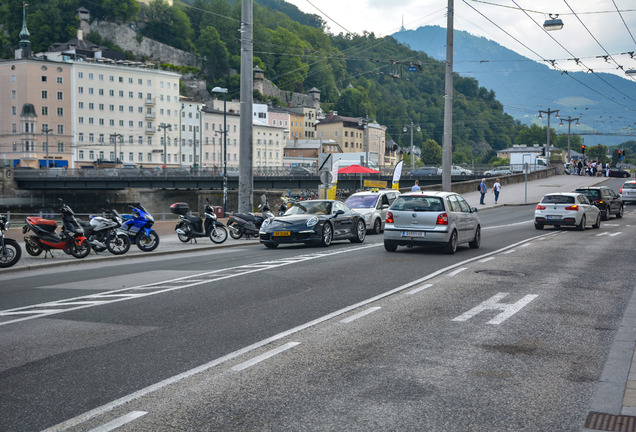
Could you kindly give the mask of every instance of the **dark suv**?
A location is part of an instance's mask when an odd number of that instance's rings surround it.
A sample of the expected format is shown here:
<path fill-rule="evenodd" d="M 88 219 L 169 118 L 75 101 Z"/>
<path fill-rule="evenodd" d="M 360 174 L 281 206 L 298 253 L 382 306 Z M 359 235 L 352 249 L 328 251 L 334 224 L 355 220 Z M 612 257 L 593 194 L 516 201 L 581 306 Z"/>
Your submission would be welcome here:
<path fill-rule="evenodd" d="M 610 215 L 613 214 L 618 218 L 622 218 L 624 209 L 623 208 L 623 202 L 619 194 L 607 186 L 592 186 L 588 187 L 579 187 L 574 191 L 583 194 L 600 210 L 602 220 L 608 220 Z"/>

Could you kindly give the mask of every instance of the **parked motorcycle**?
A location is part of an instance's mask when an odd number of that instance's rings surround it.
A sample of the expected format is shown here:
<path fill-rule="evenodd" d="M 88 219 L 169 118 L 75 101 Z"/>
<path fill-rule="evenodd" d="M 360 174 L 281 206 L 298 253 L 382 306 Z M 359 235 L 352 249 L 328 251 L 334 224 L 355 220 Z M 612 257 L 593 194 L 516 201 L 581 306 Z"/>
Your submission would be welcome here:
<path fill-rule="evenodd" d="M 261 204 L 258 206 L 261 211 L 261 215 L 257 215 L 253 213 L 228 213 L 229 217 L 227 226 L 231 237 L 235 239 L 239 239 L 244 236 L 247 238 L 251 237 L 258 238 L 259 236 L 259 230 L 264 220 L 270 217 L 274 217 L 270 210 L 266 196 L 263 194 L 261 197 Z"/>
<path fill-rule="evenodd" d="M 152 251 L 158 247 L 159 243 L 159 236 L 152 227 L 154 223 L 154 219 L 140 203 L 137 207 L 131 206 L 132 214 L 121 214 L 123 220 L 121 229 L 129 238 L 131 242 L 136 244 L 141 251 L 148 252 Z"/>
<path fill-rule="evenodd" d="M 99 216 L 91 217 L 90 222 L 79 221 L 85 231 L 85 235 L 88 239 L 93 249 L 97 252 L 101 252 L 107 249 L 114 255 L 120 255 L 126 253 L 130 248 L 131 242 L 126 233 L 119 229 L 122 225 L 123 220 L 117 211 L 113 209 L 103 209 L 103 216 Z"/>
<path fill-rule="evenodd" d="M 175 228 L 180 241 L 187 242 L 197 238 L 205 237 L 209 237 L 212 242 L 219 244 L 224 242 L 228 236 L 227 230 L 223 224 L 217 220 L 217 217 L 208 199 L 206 199 L 206 204 L 204 212 L 204 219 L 189 214 L 189 207 L 187 203 L 175 203 L 170 206 L 171 212 L 179 215 L 179 221 Z"/>
<path fill-rule="evenodd" d="M 0 215 L 0 268 L 7 268 L 16 264 L 20 259 L 22 251 L 19 243 L 15 240 L 4 237 L 4 232 L 9 228 L 9 224 L 5 215 Z"/>
<path fill-rule="evenodd" d="M 84 258 L 90 253 L 91 247 L 89 241 L 84 235 L 84 230 L 75 217 L 71 208 L 59 198 L 60 210 L 62 217 L 62 229 L 60 234 L 56 234 L 57 225 L 56 221 L 37 217 L 26 217 L 26 224 L 23 228 L 23 234 L 32 230 L 33 234 L 24 237 L 26 250 L 29 255 L 34 256 L 38 256 L 45 250 L 45 258 L 47 252 L 52 255 L 52 249 L 59 249 L 69 253 L 77 258 Z"/>

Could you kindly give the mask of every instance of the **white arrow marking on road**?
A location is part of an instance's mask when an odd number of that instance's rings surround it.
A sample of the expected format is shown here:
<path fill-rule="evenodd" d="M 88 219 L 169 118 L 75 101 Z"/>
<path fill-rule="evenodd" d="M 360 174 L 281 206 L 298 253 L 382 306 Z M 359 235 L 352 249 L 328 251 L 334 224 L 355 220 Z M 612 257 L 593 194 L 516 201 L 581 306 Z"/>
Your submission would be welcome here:
<path fill-rule="evenodd" d="M 482 312 L 488 310 L 501 310 L 502 312 L 488 322 L 488 324 L 500 324 L 504 321 L 509 318 L 537 297 L 539 295 L 527 295 L 517 302 L 510 304 L 500 303 L 498 302 L 510 294 L 507 293 L 499 293 L 488 300 L 484 302 L 467 312 L 453 319 L 453 321 L 465 321 Z"/>

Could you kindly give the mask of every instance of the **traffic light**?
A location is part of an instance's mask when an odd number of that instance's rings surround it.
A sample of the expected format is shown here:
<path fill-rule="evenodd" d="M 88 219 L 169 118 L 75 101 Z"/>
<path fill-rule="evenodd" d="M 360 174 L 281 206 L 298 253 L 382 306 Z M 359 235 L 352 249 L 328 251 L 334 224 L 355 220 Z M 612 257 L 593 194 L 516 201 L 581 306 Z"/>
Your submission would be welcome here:
<path fill-rule="evenodd" d="M 586 147 L 583 143 L 581 146 L 581 151 L 584 156 L 585 153 L 585 149 Z"/>
<path fill-rule="evenodd" d="M 620 159 L 622 155 L 622 151 L 620 150 L 618 150 L 618 158 Z"/>

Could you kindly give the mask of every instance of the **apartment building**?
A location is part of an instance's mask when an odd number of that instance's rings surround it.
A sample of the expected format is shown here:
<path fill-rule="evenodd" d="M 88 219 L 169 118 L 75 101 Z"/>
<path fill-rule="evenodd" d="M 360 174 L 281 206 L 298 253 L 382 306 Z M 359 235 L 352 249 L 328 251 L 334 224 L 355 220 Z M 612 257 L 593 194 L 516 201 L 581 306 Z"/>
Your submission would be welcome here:
<path fill-rule="evenodd" d="M 119 162 L 135 163 L 141 166 L 152 167 L 163 164 L 163 143 L 164 131 L 158 128 L 161 123 L 171 125 L 166 132 L 167 165 L 174 165 L 178 164 L 179 84 L 179 74 L 142 67 L 111 64 L 97 61 L 93 62 L 82 61 L 70 63 L 73 69 L 71 88 L 73 96 L 73 134 L 76 138 L 76 166 L 88 166 L 96 160 L 115 160 L 115 154 Z"/>
<path fill-rule="evenodd" d="M 255 121 L 253 124 L 253 131 L 252 135 L 253 143 L 253 168 L 276 167 L 283 167 L 284 148 L 286 143 L 285 139 L 285 128 L 281 126 L 272 126 L 266 123 Z"/>
<path fill-rule="evenodd" d="M 72 66 L 38 59 L 28 58 L 0 62 L 0 80 L 3 84 L 0 93 L 0 154 L 5 165 L 35 168 L 43 167 L 50 166 L 55 167 L 72 166 L 73 158 L 72 94 L 71 90 Z"/>
<path fill-rule="evenodd" d="M 223 137 L 224 123 L 227 123 L 227 143 L 226 147 L 227 167 L 236 169 L 239 165 L 240 129 L 240 115 L 233 109 L 228 108 L 227 112 L 225 116 L 222 107 L 220 110 L 212 107 L 215 104 L 209 104 L 212 106 L 204 106 L 203 125 L 203 166 L 217 171 L 222 173 L 223 161 Z"/>

